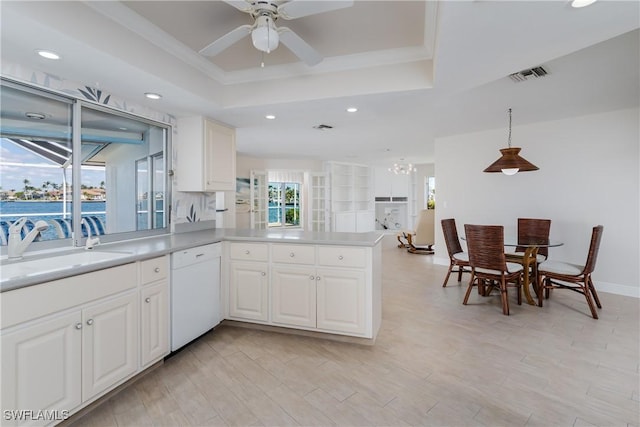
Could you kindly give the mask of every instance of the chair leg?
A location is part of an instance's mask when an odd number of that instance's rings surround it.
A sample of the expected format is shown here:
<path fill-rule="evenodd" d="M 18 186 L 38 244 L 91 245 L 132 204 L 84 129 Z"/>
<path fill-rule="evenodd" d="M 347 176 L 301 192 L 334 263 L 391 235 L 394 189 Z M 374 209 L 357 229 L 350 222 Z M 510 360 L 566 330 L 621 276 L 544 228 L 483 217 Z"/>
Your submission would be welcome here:
<path fill-rule="evenodd" d="M 602 308 L 599 298 L 590 275 L 589 275 L 587 279 L 588 290 L 589 289 L 598 308 Z"/>
<path fill-rule="evenodd" d="M 453 264 L 450 264 L 448 271 L 443 284 L 442 287 L 446 287 L 449 279 L 452 272 Z"/>
<path fill-rule="evenodd" d="M 549 299 L 550 293 L 551 279 L 547 278 L 546 277 L 544 282 L 545 284 L 544 289 L 545 299 Z"/>
<path fill-rule="evenodd" d="M 458 282 L 460 282 L 462 281 L 463 267 L 459 265 L 458 266 Z"/>
<path fill-rule="evenodd" d="M 521 290 L 522 284 L 520 280 L 521 279 L 518 279 L 517 284 L 517 301 L 518 305 L 522 305 L 522 294 Z"/>
<path fill-rule="evenodd" d="M 470 295 L 475 279 L 475 276 L 472 272 L 472 276 L 470 281 L 463 301 L 463 305 L 467 305 L 468 299 Z"/>
<path fill-rule="evenodd" d="M 587 280 L 585 280 L 585 285 L 582 289 L 582 292 L 584 295 L 590 310 L 593 318 L 598 320 L 598 315 L 592 298 Z"/>
<path fill-rule="evenodd" d="M 505 278 L 503 277 L 500 282 L 500 287 L 501 297 L 503 312 L 504 315 L 509 315 L 509 308 L 508 297 Z"/>

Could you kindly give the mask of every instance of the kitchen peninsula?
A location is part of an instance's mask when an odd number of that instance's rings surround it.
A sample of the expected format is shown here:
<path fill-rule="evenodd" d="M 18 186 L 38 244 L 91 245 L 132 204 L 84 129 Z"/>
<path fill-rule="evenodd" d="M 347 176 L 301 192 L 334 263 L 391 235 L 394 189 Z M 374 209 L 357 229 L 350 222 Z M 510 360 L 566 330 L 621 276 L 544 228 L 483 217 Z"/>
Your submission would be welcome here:
<path fill-rule="evenodd" d="M 383 235 L 378 233 L 332 233 L 279 230 L 206 229 L 100 245 L 91 251 L 76 249 L 44 254 L 32 254 L 19 261 L 2 260 L 0 278 L 1 332 L 3 339 L 2 394 L 12 398 L 4 402 L 6 408 L 57 409 L 66 417 L 78 411 L 159 362 L 170 353 L 170 287 L 179 287 L 182 283 L 172 283 L 170 275 L 170 254 L 193 247 L 221 243 L 222 265 L 220 280 L 221 318 L 247 326 L 295 330 L 373 343 L 381 323 L 381 242 Z M 34 376 L 28 372 L 42 372 Z"/>

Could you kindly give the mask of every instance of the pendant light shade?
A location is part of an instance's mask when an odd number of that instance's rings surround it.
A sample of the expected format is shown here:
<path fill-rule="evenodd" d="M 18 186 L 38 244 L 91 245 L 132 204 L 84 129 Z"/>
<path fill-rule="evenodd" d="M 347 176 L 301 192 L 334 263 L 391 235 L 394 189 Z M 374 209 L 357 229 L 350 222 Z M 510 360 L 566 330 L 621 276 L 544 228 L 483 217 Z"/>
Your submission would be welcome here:
<path fill-rule="evenodd" d="M 513 175 L 520 171 L 534 171 L 540 169 L 519 155 L 521 148 L 517 147 L 511 147 L 511 116 L 512 110 L 508 109 L 509 117 L 508 148 L 500 149 L 502 156 L 483 171 L 488 173 L 497 172 L 501 172 L 506 175 Z"/>

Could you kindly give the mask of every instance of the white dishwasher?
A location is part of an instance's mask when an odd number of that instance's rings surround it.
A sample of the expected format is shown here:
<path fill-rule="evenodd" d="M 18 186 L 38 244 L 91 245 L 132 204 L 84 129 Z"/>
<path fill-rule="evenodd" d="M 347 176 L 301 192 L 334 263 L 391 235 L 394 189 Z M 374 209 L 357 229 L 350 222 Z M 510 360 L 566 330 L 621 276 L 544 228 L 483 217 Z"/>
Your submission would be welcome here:
<path fill-rule="evenodd" d="M 171 350 L 175 351 L 208 331 L 220 323 L 220 277 L 221 243 L 215 243 L 172 253 L 171 258 Z"/>

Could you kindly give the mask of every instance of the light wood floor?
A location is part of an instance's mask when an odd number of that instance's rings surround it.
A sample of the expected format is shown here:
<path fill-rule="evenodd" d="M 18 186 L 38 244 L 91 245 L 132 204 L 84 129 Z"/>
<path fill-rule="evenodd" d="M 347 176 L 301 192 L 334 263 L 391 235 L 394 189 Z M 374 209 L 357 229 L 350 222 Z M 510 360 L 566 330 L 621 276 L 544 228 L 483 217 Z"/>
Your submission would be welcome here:
<path fill-rule="evenodd" d="M 441 287 L 447 268 L 433 264 L 430 255 L 414 255 L 396 247 L 390 235 L 383 241 L 383 322 L 375 347 L 224 326 L 218 328 L 166 361 L 164 365 L 74 422 L 73 426 L 131 426 L 154 425 L 183 426 L 278 426 L 282 425 L 325 426 L 403 426 L 407 425 L 458 426 L 640 426 L 639 355 L 640 300 L 600 292 L 603 307 L 599 320 L 592 319 L 583 296 L 567 291 L 556 291 L 544 308 L 516 304 L 514 295 L 510 295 L 511 316 L 502 316 L 499 295 L 481 298 L 474 289 L 468 307 L 461 304 L 469 275 L 463 276 L 462 286 L 452 276 L 446 289 Z"/>

